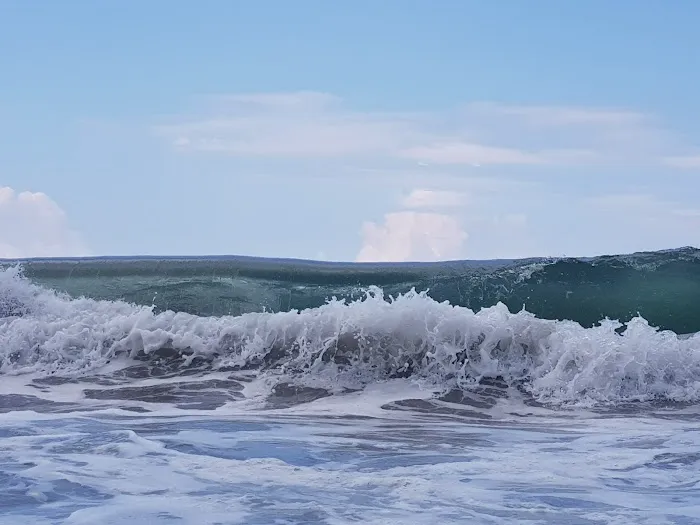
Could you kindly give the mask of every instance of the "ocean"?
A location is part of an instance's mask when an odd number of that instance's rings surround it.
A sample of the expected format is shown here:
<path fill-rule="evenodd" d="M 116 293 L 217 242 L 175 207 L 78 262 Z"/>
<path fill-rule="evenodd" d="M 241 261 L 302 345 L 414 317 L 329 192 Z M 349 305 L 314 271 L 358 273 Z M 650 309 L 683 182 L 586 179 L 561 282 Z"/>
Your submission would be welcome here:
<path fill-rule="evenodd" d="M 53 259 L 0 262 L 0 524 L 409 524 L 700 524 L 700 249 L 684 249 L 604 257 L 400 264 L 350 264 L 234 257 Z"/>

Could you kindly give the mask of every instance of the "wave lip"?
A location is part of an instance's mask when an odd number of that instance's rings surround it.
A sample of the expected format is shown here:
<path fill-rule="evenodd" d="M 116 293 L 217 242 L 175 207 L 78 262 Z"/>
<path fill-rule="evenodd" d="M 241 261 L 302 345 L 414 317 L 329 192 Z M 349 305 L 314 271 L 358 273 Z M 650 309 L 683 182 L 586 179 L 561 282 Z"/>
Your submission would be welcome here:
<path fill-rule="evenodd" d="M 523 309 L 514 313 L 501 303 L 477 311 L 435 300 L 425 292 L 412 291 L 389 298 L 379 287 L 371 287 L 363 297 L 354 300 L 334 299 L 319 307 L 283 312 L 248 313 L 238 316 L 199 316 L 183 312 L 164 311 L 120 301 L 73 298 L 33 284 L 16 269 L 0 271 L 0 294 L 5 304 L 20 305 L 4 311 L 0 321 L 0 372 L 7 374 L 66 375 L 94 372 L 113 360 L 167 360 L 184 370 L 196 363 L 211 369 L 249 369 L 282 380 L 333 389 L 356 388 L 392 377 L 408 377 L 438 391 L 472 388 L 485 378 L 500 378 L 523 389 L 540 401 L 551 403 L 612 403 L 635 400 L 700 401 L 700 334 L 679 338 L 674 332 L 656 329 L 640 316 L 625 324 L 607 319 L 590 328 L 574 321 L 544 320 Z"/>

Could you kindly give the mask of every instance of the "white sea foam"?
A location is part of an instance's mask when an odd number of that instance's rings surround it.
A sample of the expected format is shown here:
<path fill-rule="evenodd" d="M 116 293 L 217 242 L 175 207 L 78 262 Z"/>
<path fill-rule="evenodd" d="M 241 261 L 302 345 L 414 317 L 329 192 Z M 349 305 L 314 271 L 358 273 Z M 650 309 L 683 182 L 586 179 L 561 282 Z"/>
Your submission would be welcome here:
<path fill-rule="evenodd" d="M 644 419 L 593 419 L 583 425 L 539 418 L 512 425 L 474 426 L 437 421 L 423 422 L 406 413 L 401 421 L 378 419 L 360 421 L 301 418 L 294 420 L 270 417 L 250 420 L 201 416 L 197 418 L 157 418 L 149 415 L 116 418 L 68 416 L 50 420 L 7 420 L 0 414 L 4 434 L 0 440 L 0 523 L 207 524 L 299 524 L 404 523 L 408 524 L 513 523 L 628 523 L 653 524 L 696 523 L 700 516 L 697 463 L 698 437 L 691 422 Z"/>
<path fill-rule="evenodd" d="M 432 300 L 427 294 L 413 292 L 387 299 L 379 288 L 372 288 L 364 299 L 348 302 L 333 300 L 319 308 L 281 313 L 258 313 L 232 317 L 200 317 L 180 312 L 155 313 L 152 308 L 115 301 L 101 301 L 85 298 L 73 299 L 35 285 L 22 277 L 18 269 L 0 270 L 0 296 L 5 317 L 0 317 L 0 371 L 5 374 L 78 374 L 99 369 L 111 361 L 144 356 L 165 348 L 184 352 L 183 367 L 199 356 L 211 360 L 211 367 L 260 367 L 295 380 L 325 387 L 359 387 L 388 377 L 405 375 L 438 390 L 468 388 L 484 377 L 501 377 L 510 382 L 520 382 L 534 397 L 549 403 L 580 403 L 659 399 L 694 402 L 700 400 L 700 334 L 680 339 L 674 332 L 656 330 L 641 318 L 635 318 L 625 326 L 608 319 L 589 329 L 571 321 L 542 320 L 525 311 L 511 313 L 502 303 L 478 312 Z"/>

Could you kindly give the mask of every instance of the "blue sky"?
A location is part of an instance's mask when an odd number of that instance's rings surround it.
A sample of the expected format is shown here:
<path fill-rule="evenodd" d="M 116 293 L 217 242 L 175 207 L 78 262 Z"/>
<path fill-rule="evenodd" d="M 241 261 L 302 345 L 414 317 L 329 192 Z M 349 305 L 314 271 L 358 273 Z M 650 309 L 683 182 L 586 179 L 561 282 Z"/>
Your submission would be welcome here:
<path fill-rule="evenodd" d="M 337 2 L 320 1 L 192 2 L 9 1 L 0 3 L 0 194 L 0 256 L 99 254 L 233 254 L 349 260 L 389 260 L 512 257 L 539 255 L 587 255 L 700 244 L 700 100 L 694 51 L 700 44 L 695 22 L 700 18 L 700 3 L 685 1 L 500 2 L 404 0 Z"/>

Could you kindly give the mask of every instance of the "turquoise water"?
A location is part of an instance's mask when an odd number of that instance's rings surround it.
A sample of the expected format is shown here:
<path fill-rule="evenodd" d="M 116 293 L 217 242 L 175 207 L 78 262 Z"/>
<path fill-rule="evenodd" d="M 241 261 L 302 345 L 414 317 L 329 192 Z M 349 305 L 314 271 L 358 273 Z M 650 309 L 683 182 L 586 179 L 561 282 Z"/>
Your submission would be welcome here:
<path fill-rule="evenodd" d="M 332 297 L 358 298 L 369 285 L 380 286 L 388 296 L 404 293 L 413 288 L 419 291 L 427 290 L 435 300 L 476 309 L 502 302 L 514 311 L 524 308 L 543 319 L 572 319 L 588 327 L 606 317 L 626 321 L 639 314 L 656 326 L 682 333 L 700 331 L 700 249 L 685 248 L 676 250 L 584 259 L 533 259 L 514 261 L 462 261 L 442 263 L 353 264 L 229 257 L 205 258 L 122 258 L 32 261 L 23 264 L 25 274 L 34 281 L 72 294 L 111 300 L 117 299 L 202 315 L 235 315 L 263 310 L 280 311 L 318 307 Z"/>

